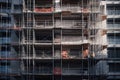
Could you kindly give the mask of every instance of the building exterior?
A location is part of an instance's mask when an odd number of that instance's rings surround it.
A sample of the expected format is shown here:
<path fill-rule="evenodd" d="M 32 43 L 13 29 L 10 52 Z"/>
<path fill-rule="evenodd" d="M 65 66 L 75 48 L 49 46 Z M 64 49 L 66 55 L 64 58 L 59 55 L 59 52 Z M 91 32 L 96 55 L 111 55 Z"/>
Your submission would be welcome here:
<path fill-rule="evenodd" d="M 108 32 L 107 32 L 108 48 L 108 59 L 109 59 L 108 63 L 109 67 L 108 80 L 119 80 L 120 78 L 120 67 L 119 69 L 120 65 L 120 53 L 119 55 L 120 51 L 120 45 L 119 47 L 120 41 L 120 0 L 106 0 L 106 8 L 107 20 L 106 24 L 107 23 Z"/>
<path fill-rule="evenodd" d="M 43 0 L 0 0 L 0 80 L 58 80 L 107 80 L 119 79 L 119 55 L 119 35 L 120 37 L 119 30 L 119 7 L 120 1 L 113 1 L 109 0 L 105 1 L 97 0 Z"/>
<path fill-rule="evenodd" d="M 16 7 L 21 6 L 22 6 L 22 3 L 20 1 L 14 2 L 17 0 L 0 0 L 0 80 L 16 80 L 15 77 L 19 75 L 20 69 L 20 61 L 18 60 L 19 52 L 18 53 L 12 44 L 14 42 L 19 41 L 19 38 L 16 36 L 20 35 L 18 34 L 19 30 L 18 30 L 16 25 L 15 24 L 15 20 L 14 16 L 15 17 L 14 13 L 18 13 L 16 12 L 19 11 L 19 8 Z"/>

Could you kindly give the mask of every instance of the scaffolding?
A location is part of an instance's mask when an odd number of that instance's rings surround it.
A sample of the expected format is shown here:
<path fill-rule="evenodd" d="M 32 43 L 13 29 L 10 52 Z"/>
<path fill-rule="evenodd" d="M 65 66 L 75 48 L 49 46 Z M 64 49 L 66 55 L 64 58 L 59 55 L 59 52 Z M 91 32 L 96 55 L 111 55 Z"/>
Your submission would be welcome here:
<path fill-rule="evenodd" d="M 103 7 L 100 0 L 73 0 L 60 0 L 22 0 L 22 5 L 15 5 L 22 11 L 17 11 L 12 14 L 14 24 L 12 25 L 15 27 L 4 28 L 7 29 L 13 30 L 13 31 L 16 36 L 15 40 L 11 43 L 12 46 L 19 55 L 15 58 L 5 58 L 5 60 L 15 59 L 19 61 L 19 68 L 20 66 L 19 76 L 13 78 L 19 78 L 23 80 L 77 80 L 105 80 L 107 75 L 106 76 L 106 72 L 104 72 L 103 67 L 107 67 L 102 65 L 105 60 L 106 60 L 107 56 L 107 49 L 106 51 L 107 46 L 106 33 L 107 32 L 106 27 L 104 24 L 106 17 L 107 16 L 102 13 L 101 12 L 101 7 Z"/>

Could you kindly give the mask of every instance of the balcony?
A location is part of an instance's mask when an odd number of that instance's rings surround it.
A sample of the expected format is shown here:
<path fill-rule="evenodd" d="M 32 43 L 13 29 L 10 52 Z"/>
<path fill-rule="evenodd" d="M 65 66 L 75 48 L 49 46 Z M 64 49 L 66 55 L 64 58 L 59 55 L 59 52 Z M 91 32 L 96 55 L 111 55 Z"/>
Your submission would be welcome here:
<path fill-rule="evenodd" d="M 8 66 L 0 66 L 0 73 L 10 73 L 11 71 L 10 67 Z"/>
<path fill-rule="evenodd" d="M 11 21 L 11 17 L 6 14 L 4 17 L 4 15 L 0 17 L 0 28 L 8 28 L 13 26 Z"/>
<path fill-rule="evenodd" d="M 109 71 L 108 75 L 119 75 L 120 73 L 120 67 L 119 69 L 120 65 L 119 60 L 118 63 L 109 63 Z"/>
<path fill-rule="evenodd" d="M 13 53 L 9 51 L 1 51 L 0 54 L 0 58 L 13 58 L 17 57 L 17 54 Z"/>
<path fill-rule="evenodd" d="M 22 3 L 20 3 L 20 4 L 18 3 L 17 5 L 14 5 L 14 10 L 13 11 L 14 13 L 22 13 Z M 16 2 L 17 3 L 17 1 Z M 18 4 L 19 4 L 19 5 Z"/>
<path fill-rule="evenodd" d="M 110 29 L 106 32 L 109 34 L 119 34 L 120 33 L 119 29 L 115 29 L 117 30 L 113 29 L 114 30 L 111 29 Z"/>
<path fill-rule="evenodd" d="M 11 23 L 1 23 L 0 21 L 0 28 L 9 28 L 13 26 Z"/>
<path fill-rule="evenodd" d="M 19 71 L 14 69 L 13 71 L 13 68 L 9 67 L 11 66 L 0 66 L 0 74 L 15 74 L 19 73 Z"/>
<path fill-rule="evenodd" d="M 0 12 L 7 13 L 11 12 L 11 3 L 10 2 L 12 1 L 7 0 L 3 1 L 5 0 L 0 0 Z M 6 5 L 7 5 L 7 6 L 6 7 Z"/>
<path fill-rule="evenodd" d="M 7 44 L 11 43 L 11 38 L 7 37 L 3 37 L 1 38 L 0 39 L 0 44 Z"/>
<path fill-rule="evenodd" d="M 120 53 L 119 55 L 120 51 L 120 48 L 116 48 L 112 47 L 114 48 L 108 48 L 108 58 L 113 59 L 119 59 L 120 57 Z"/>
<path fill-rule="evenodd" d="M 9 3 L 13 1 L 10 0 L 0 0 L 0 2 Z"/>
<path fill-rule="evenodd" d="M 11 12 L 11 9 L 7 8 L 9 9 L 2 8 L 1 10 L 0 8 L 0 12 L 4 13 L 8 13 Z"/>
<path fill-rule="evenodd" d="M 114 15 L 120 15 L 120 10 L 108 10 L 110 9 L 107 10 L 108 16 L 112 15 L 116 16 Z"/>
<path fill-rule="evenodd" d="M 108 44 L 120 44 L 120 38 L 111 38 L 113 39 L 108 38 Z"/>
<path fill-rule="evenodd" d="M 120 2 L 120 0 L 106 0 L 106 4 L 119 4 Z"/>
<path fill-rule="evenodd" d="M 107 25 L 108 30 L 109 29 L 120 29 L 120 23 L 110 24 L 109 22 Z"/>
<path fill-rule="evenodd" d="M 110 76 L 114 76 L 112 75 L 117 76 L 118 75 L 119 77 L 120 72 L 109 72 L 108 75 Z"/>
<path fill-rule="evenodd" d="M 15 9 L 14 8 L 13 13 L 22 13 L 22 9 Z"/>

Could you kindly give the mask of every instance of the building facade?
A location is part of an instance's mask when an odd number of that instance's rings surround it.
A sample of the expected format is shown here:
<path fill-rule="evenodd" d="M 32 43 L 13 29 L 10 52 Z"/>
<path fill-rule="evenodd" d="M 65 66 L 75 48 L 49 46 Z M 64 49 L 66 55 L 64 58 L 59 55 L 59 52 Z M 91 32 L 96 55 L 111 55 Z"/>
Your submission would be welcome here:
<path fill-rule="evenodd" d="M 16 25 L 15 24 L 15 18 L 13 18 L 17 15 L 14 13 L 19 13 L 20 9 L 19 11 L 18 5 L 19 7 L 20 5 L 22 10 L 22 2 L 15 0 L 0 0 L 0 80 L 16 80 L 16 78 L 15 77 L 19 75 L 20 71 L 20 60 L 18 60 L 19 56 L 19 52 L 17 52 L 15 47 L 13 45 L 14 42 L 18 42 L 19 40 L 18 36 L 19 34 L 18 35 L 19 30 L 18 30 Z"/>
<path fill-rule="evenodd" d="M 119 35 L 120 37 L 119 30 L 119 1 L 115 1 L 87 0 L 33 0 L 0 0 L 0 80 L 58 80 L 107 80 L 119 79 Z"/>
<path fill-rule="evenodd" d="M 109 59 L 108 63 L 109 67 L 108 80 L 119 80 L 120 78 L 120 67 L 119 69 L 120 65 L 120 53 L 119 55 L 120 51 L 120 45 L 119 47 L 120 41 L 120 0 L 106 0 L 106 9 L 107 19 L 107 23 L 106 21 L 108 31 L 107 33 L 108 49 L 108 59 Z"/>

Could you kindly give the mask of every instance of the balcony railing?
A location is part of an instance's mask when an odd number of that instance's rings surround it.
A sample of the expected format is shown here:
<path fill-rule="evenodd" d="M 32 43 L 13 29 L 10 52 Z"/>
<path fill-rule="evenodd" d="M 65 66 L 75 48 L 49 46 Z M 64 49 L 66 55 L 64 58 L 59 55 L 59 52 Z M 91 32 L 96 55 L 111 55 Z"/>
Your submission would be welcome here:
<path fill-rule="evenodd" d="M 120 54 L 120 50 L 108 50 L 108 58 L 112 58 L 117 59 L 118 58 L 119 60 L 120 57 L 119 52 Z"/>
<path fill-rule="evenodd" d="M 120 44 L 120 38 L 116 39 L 112 38 L 114 39 L 109 39 L 108 37 L 108 43 L 111 44 Z"/>
<path fill-rule="evenodd" d="M 1 38 L 0 39 L 0 44 L 10 43 L 11 42 L 11 38 L 7 37 L 3 37 Z"/>
<path fill-rule="evenodd" d="M 12 1 L 6 0 L 0 0 L 0 2 L 2 2 L 7 3 Z"/>
<path fill-rule="evenodd" d="M 11 9 L 0 9 L 0 12 L 8 13 L 12 11 Z"/>
<path fill-rule="evenodd" d="M 8 28 L 14 26 L 10 23 L 12 22 L 8 23 L 0 23 L 0 28 L 4 28 L 4 27 Z"/>
<path fill-rule="evenodd" d="M 120 23 L 117 23 L 113 24 L 107 24 L 107 28 L 110 29 L 120 29 Z"/>
<path fill-rule="evenodd" d="M 9 67 L 11 66 L 0 66 L 0 74 L 14 74 L 19 73 L 19 71 L 14 69 L 13 71 L 13 68 Z"/>
<path fill-rule="evenodd" d="M 108 15 L 120 15 L 120 10 L 109 10 L 107 11 Z"/>
<path fill-rule="evenodd" d="M 13 53 L 9 51 L 1 51 L 0 54 L 0 58 L 13 58 L 17 57 L 17 54 Z"/>
<path fill-rule="evenodd" d="M 105 0 L 108 1 L 120 1 L 120 0 Z"/>
<path fill-rule="evenodd" d="M 13 12 L 16 13 L 21 13 L 22 11 L 22 9 L 14 9 Z"/>

